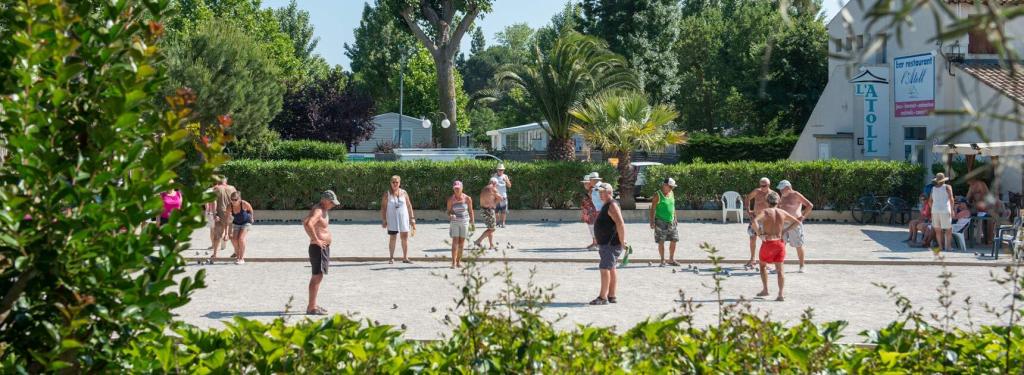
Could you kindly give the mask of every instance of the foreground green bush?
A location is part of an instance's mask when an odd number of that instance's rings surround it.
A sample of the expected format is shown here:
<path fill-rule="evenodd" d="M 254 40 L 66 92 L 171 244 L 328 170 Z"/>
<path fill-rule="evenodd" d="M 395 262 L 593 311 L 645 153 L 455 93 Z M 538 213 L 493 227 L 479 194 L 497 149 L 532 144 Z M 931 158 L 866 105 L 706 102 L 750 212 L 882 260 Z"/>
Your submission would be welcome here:
<path fill-rule="evenodd" d="M 815 204 L 817 210 L 829 206 L 836 209 L 844 209 L 864 194 L 895 195 L 914 202 L 923 185 L 924 172 L 923 167 L 904 162 L 831 160 L 823 161 L 793 162 L 789 161 L 761 162 L 700 163 L 654 166 L 645 170 L 647 181 L 660 181 L 666 177 L 673 177 L 679 186 L 676 190 L 677 206 L 682 209 L 702 209 L 707 201 L 719 202 L 720 196 L 724 191 L 735 191 L 745 195 L 756 187 L 761 176 L 771 178 L 773 190 L 777 182 L 783 179 L 790 180 L 795 188 Z M 646 184 L 643 194 L 648 197 L 658 188 L 658 184 Z"/>
<path fill-rule="evenodd" d="M 345 161 L 347 154 L 347 148 L 345 144 L 307 140 L 283 140 L 274 142 L 265 148 L 243 147 L 236 150 L 229 150 L 229 155 L 234 159 L 277 160 L 287 160 L 291 161 L 306 160 L 320 160 Z"/>
<path fill-rule="evenodd" d="M 749 301 L 726 303 L 720 298 L 702 307 L 681 295 L 682 302 L 676 312 L 642 322 L 620 334 L 611 328 L 579 326 L 570 331 L 557 329 L 540 313 L 552 300 L 551 287 L 515 283 L 507 265 L 496 273 L 470 260 L 453 286 L 461 291 L 457 310 L 449 311 L 442 323 L 451 330 L 443 340 L 419 342 L 403 340 L 401 330 L 367 321 L 361 323 L 340 315 L 318 321 L 302 320 L 292 325 L 280 318 L 266 324 L 237 317 L 223 330 L 206 330 L 184 325 L 177 326 L 174 336 L 150 333 L 138 338 L 124 356 L 124 364 L 137 372 L 212 373 L 339 373 L 352 374 L 405 373 L 451 374 L 455 373 L 566 374 L 640 373 L 731 374 L 798 374 L 955 373 L 978 374 L 1020 374 L 1024 369 L 1024 327 L 1018 324 L 1022 310 L 1012 305 L 992 307 L 994 311 L 1011 312 L 1006 326 L 981 326 L 969 331 L 952 327 L 956 311 L 941 309 L 929 319 L 892 288 L 883 286 L 895 302 L 899 317 L 881 330 L 861 332 L 863 345 L 853 345 L 841 335 L 847 323 L 841 321 L 815 323 L 810 309 L 794 324 L 784 324 L 755 313 Z M 718 308 L 719 323 L 708 326 L 694 322 L 694 311 L 703 308 Z M 953 300 L 948 282 L 951 275 L 944 272 L 938 292 L 940 305 L 948 307 Z M 483 300 L 480 293 L 491 281 L 489 274 L 503 280 L 494 300 Z M 1010 270 L 998 278 L 1021 287 L 1021 275 Z M 725 276 L 715 276 L 713 288 L 720 292 Z"/>
<path fill-rule="evenodd" d="M 757 137 L 731 137 L 717 136 L 700 133 L 691 133 L 686 144 L 678 146 L 680 162 L 691 162 L 698 159 L 708 162 L 748 161 L 762 161 L 767 162 L 787 159 L 795 146 L 799 137 L 794 135 Z"/>
<path fill-rule="evenodd" d="M 443 209 L 453 181 L 460 178 L 465 185 L 465 192 L 477 199 L 479 192 L 494 172 L 495 162 L 466 160 L 451 162 L 414 161 L 346 163 L 330 161 L 280 161 L 234 160 L 222 166 L 221 171 L 256 209 L 306 209 L 318 200 L 320 191 L 331 188 L 338 194 L 342 209 L 379 209 L 381 196 L 388 189 L 391 175 L 399 175 L 416 208 L 421 209 Z M 599 172 L 606 181 L 615 181 L 617 174 L 611 165 L 570 162 L 547 162 L 527 163 L 507 162 L 506 171 L 512 181 L 509 198 L 512 209 L 539 209 L 548 205 L 555 208 L 567 208 L 577 205 L 583 191 L 580 181 L 583 176 L 593 171 Z"/>

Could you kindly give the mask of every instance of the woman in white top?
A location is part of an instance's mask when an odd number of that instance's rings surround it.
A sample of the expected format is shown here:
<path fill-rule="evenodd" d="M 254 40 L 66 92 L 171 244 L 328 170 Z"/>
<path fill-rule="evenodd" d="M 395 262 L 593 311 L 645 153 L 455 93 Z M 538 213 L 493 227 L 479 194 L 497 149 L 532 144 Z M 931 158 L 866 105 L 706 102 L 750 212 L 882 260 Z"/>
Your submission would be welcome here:
<path fill-rule="evenodd" d="M 389 236 L 389 253 L 390 255 L 389 264 L 394 264 L 394 255 L 396 244 L 396 236 L 400 234 L 402 244 L 403 256 L 402 263 L 412 263 L 408 258 L 408 239 L 410 231 L 415 231 L 416 225 L 415 217 L 412 203 L 406 191 L 401 188 L 401 177 L 396 175 L 391 178 L 389 191 L 384 194 L 381 204 L 382 227 L 386 229 Z"/>
<path fill-rule="evenodd" d="M 935 231 L 935 238 L 940 250 L 949 250 L 952 240 L 952 224 L 953 192 L 951 186 L 945 183 L 947 179 L 943 173 L 937 173 L 933 181 L 934 185 L 930 196 L 931 202 L 932 225 Z"/>
<path fill-rule="evenodd" d="M 498 180 L 497 186 L 496 186 L 498 193 L 501 197 L 501 202 L 497 204 L 496 209 L 497 223 L 500 228 L 505 228 L 508 210 L 508 190 L 511 186 L 511 182 L 509 176 L 505 172 L 505 168 L 504 164 L 500 164 L 497 166 L 496 173 L 491 177 Z"/>

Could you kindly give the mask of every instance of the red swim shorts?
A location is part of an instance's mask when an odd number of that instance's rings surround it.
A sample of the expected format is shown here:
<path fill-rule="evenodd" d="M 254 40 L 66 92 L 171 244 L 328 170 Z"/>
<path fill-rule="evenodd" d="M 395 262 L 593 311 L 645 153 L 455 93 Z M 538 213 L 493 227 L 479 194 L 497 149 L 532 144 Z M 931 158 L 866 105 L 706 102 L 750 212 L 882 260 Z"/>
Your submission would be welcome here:
<path fill-rule="evenodd" d="M 759 258 L 762 263 L 779 263 L 784 262 L 785 256 L 785 244 L 783 240 L 779 239 L 780 240 L 771 240 L 762 242 L 759 254 Z"/>

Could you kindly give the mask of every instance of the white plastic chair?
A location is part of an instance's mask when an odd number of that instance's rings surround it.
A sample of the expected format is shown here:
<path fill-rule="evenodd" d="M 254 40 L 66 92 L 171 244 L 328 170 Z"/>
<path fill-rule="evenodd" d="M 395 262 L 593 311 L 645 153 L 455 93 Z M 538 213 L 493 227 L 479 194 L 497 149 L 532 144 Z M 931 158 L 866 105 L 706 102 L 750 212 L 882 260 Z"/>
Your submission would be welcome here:
<path fill-rule="evenodd" d="M 965 236 L 964 232 L 969 228 L 971 221 L 970 217 L 965 219 L 961 219 L 956 222 L 952 224 L 951 233 L 954 240 L 954 245 L 959 245 L 960 250 L 967 251 L 965 240 Z"/>
<path fill-rule="evenodd" d="M 722 204 L 723 223 L 727 223 L 727 217 L 729 212 L 735 212 L 737 215 L 739 223 L 743 223 L 744 206 L 741 195 L 734 191 L 728 191 L 723 193 L 721 198 Z"/>

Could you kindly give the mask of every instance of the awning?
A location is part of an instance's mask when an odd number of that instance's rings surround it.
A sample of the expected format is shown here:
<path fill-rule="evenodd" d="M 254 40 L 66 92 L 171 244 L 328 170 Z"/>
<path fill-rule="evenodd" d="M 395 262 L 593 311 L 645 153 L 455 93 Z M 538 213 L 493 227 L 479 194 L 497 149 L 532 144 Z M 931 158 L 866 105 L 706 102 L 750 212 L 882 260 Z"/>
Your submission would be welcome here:
<path fill-rule="evenodd" d="M 948 155 L 978 155 L 994 157 L 1024 156 L 1024 141 L 1013 141 L 1011 142 L 973 143 L 938 145 L 933 146 L 933 152 Z"/>

